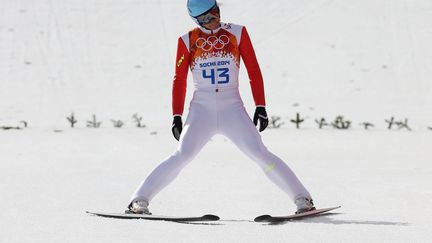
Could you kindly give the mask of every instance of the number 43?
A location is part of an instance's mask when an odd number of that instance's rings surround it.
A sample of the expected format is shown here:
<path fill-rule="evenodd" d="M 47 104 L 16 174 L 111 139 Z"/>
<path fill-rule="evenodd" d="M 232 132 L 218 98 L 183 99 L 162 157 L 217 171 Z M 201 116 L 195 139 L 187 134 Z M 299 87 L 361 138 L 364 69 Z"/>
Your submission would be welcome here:
<path fill-rule="evenodd" d="M 220 68 L 216 69 L 203 69 L 202 72 L 203 78 L 210 79 L 211 79 L 211 84 L 215 84 L 216 82 L 219 84 L 224 84 L 229 82 L 229 69 L 227 68 Z M 216 81 L 216 76 L 215 74 L 217 71 L 217 79 Z"/>

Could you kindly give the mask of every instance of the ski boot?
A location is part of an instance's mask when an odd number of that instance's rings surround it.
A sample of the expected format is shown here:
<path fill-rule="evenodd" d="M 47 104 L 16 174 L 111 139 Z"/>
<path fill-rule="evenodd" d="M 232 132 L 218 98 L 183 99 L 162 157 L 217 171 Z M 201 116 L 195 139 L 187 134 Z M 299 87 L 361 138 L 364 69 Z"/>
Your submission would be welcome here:
<path fill-rule="evenodd" d="M 124 212 L 126 213 L 135 214 L 144 214 L 151 215 L 151 214 L 148 208 L 149 203 L 147 201 L 143 200 L 134 200 L 128 205 L 128 209 Z"/>
<path fill-rule="evenodd" d="M 297 206 L 297 211 L 294 213 L 297 214 L 303 213 L 317 209 L 314 207 L 313 200 L 310 198 L 304 196 L 300 196 L 295 199 L 295 203 Z"/>

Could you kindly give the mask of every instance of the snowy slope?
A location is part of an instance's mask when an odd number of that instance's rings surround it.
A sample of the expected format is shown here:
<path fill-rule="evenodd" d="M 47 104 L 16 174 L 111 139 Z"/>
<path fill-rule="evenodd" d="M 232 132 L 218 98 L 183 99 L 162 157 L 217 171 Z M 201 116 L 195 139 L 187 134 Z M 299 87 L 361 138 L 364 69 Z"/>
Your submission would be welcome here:
<path fill-rule="evenodd" d="M 29 128 L 21 131 L 0 131 L 0 242 L 122 242 L 126 241 L 175 242 L 390 242 L 427 242 L 432 236 L 429 229 L 432 212 L 426 205 L 432 200 L 430 189 L 432 172 L 430 147 L 432 136 L 427 127 L 432 127 L 432 47 L 432 2 L 424 0 L 384 0 L 380 1 L 328 0 L 220 1 L 223 21 L 247 25 L 264 75 L 269 115 L 281 116 L 286 124 L 280 129 L 268 129 L 262 135 L 267 147 L 286 161 L 310 189 L 319 207 L 343 205 L 337 213 L 326 217 L 267 227 L 249 221 L 261 213 L 288 214 L 295 209 L 287 197 L 268 181 L 259 169 L 222 136 L 216 136 L 172 185 L 155 198 L 150 209 L 155 213 L 183 215 L 207 213 L 219 214 L 223 220 L 217 225 L 192 225 L 158 222 L 113 220 L 87 216 L 85 210 L 121 211 L 137 185 L 160 161 L 172 153 L 177 145 L 169 130 L 171 119 L 171 89 L 177 37 L 195 26 L 187 15 L 185 1 L 160 0 L 0 0 L 0 126 L 17 126 L 22 119 L 29 123 Z M 355 129 L 349 131 L 319 130 L 313 120 L 322 117 L 330 120 L 341 114 L 354 121 Z M 392 116 L 398 119 L 409 118 L 412 131 L 387 131 L 384 120 Z M 241 90 L 247 109 L 252 113 L 253 104 L 244 67 L 241 74 Z M 298 111 L 307 119 L 301 130 L 295 130 L 289 122 Z M 85 123 L 94 113 L 103 123 L 101 130 L 86 128 Z M 139 112 L 147 128 L 135 128 L 130 117 Z M 78 120 L 77 128 L 70 130 L 66 117 L 74 112 Z M 368 132 L 356 125 L 364 121 L 374 122 L 377 126 Z M 123 129 L 113 129 L 110 119 L 120 119 L 126 122 Z M 188 100 L 193 92 L 189 85 Z"/>
<path fill-rule="evenodd" d="M 283 214 L 293 212 L 295 208 L 286 195 L 268 181 L 257 166 L 237 150 L 232 143 L 219 136 L 214 138 L 176 180 L 153 200 L 151 210 L 156 214 L 189 215 L 208 213 L 218 214 L 223 220 L 213 225 L 194 225 L 134 220 L 105 219 L 86 215 L 85 210 L 119 211 L 124 209 L 131 194 L 140 181 L 164 158 L 175 149 L 176 144 L 167 131 L 155 136 L 131 130 L 90 130 L 86 129 L 53 133 L 49 131 L 12 131 L 2 134 L 0 191 L 1 195 L 0 206 L 0 242 L 114 242 L 137 241 L 162 242 L 387 242 L 429 242 L 432 210 L 426 206 L 432 198 L 430 189 L 432 170 L 430 164 L 431 157 L 429 149 L 432 140 L 429 134 L 414 132 L 410 133 L 382 132 L 342 132 L 310 130 L 268 130 L 263 138 L 270 149 L 286 160 L 313 194 L 317 205 L 322 207 L 342 205 L 333 215 L 302 221 L 270 226 L 251 222 L 255 216 L 266 213 Z"/>

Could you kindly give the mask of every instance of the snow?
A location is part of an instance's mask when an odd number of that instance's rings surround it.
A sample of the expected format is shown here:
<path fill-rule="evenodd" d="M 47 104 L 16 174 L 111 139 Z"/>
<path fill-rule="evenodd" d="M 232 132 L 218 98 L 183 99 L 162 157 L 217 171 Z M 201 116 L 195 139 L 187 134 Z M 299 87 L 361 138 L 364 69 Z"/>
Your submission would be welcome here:
<path fill-rule="evenodd" d="M 261 214 L 284 215 L 296 210 L 286 195 L 268 181 L 259 168 L 223 136 L 216 136 L 174 182 L 155 198 L 150 208 L 154 214 L 184 215 L 217 214 L 223 220 L 209 224 L 185 224 L 136 220 L 105 219 L 84 214 L 86 210 L 117 212 L 123 210 L 136 187 L 159 162 L 175 151 L 177 144 L 169 131 L 171 120 L 170 96 L 177 38 L 195 25 L 187 15 L 184 1 L 91 0 L 31 1 L 1 0 L 0 22 L 0 126 L 22 126 L 21 120 L 28 122 L 28 129 L 0 131 L 0 242 L 111 242 L 134 241 L 169 242 L 426 242 L 430 239 L 431 209 L 427 205 L 432 199 L 430 187 L 432 172 L 431 160 L 432 126 L 432 50 L 429 44 L 432 40 L 432 2 L 421 0 L 355 1 L 351 0 L 269 1 L 221 1 L 222 20 L 247 25 L 264 75 L 269 115 L 280 116 L 285 123 L 280 129 L 267 129 L 262 136 L 267 147 L 286 161 L 310 190 L 318 207 L 343 206 L 328 216 L 275 225 L 253 223 L 253 218 Z M 353 121 L 353 130 L 318 129 L 313 119 L 333 120 L 339 114 Z M 246 73 L 243 66 L 240 87 L 248 112 L 254 111 Z M 387 130 L 386 122 L 393 116 L 397 120 L 408 118 L 411 129 Z M 86 122 L 94 113 L 103 124 L 99 129 L 86 128 Z M 290 121 L 298 111 L 306 120 L 298 131 Z M 144 128 L 135 128 L 131 116 L 136 113 L 143 117 Z M 70 128 L 66 119 L 73 111 L 78 121 L 75 128 Z M 373 122 L 376 126 L 366 131 L 358 124 L 365 121 Z M 124 120 L 124 128 L 113 128 L 111 119 Z M 192 88 L 189 84 L 187 100 L 191 98 Z"/>

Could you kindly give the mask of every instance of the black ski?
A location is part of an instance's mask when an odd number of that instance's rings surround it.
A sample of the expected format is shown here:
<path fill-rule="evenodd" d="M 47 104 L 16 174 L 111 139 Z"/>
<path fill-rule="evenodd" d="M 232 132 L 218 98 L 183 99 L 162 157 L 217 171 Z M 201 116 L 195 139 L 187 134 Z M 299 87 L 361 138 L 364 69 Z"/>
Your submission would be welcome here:
<path fill-rule="evenodd" d="M 196 222 L 211 221 L 215 221 L 219 220 L 219 216 L 209 214 L 201 216 L 190 216 L 182 217 L 174 216 L 152 215 L 141 214 L 121 213 L 114 213 L 94 212 L 86 211 L 86 213 L 97 216 L 110 218 L 127 219 L 136 219 L 155 220 L 162 221 L 185 222 Z"/>
<path fill-rule="evenodd" d="M 281 222 L 285 221 L 301 219 L 303 218 L 315 216 L 322 214 L 323 214 L 332 210 L 340 208 L 342 206 L 339 206 L 335 207 L 319 209 L 314 210 L 303 213 L 296 214 L 285 216 L 279 216 L 263 215 L 259 216 L 254 219 L 255 222 Z"/>

